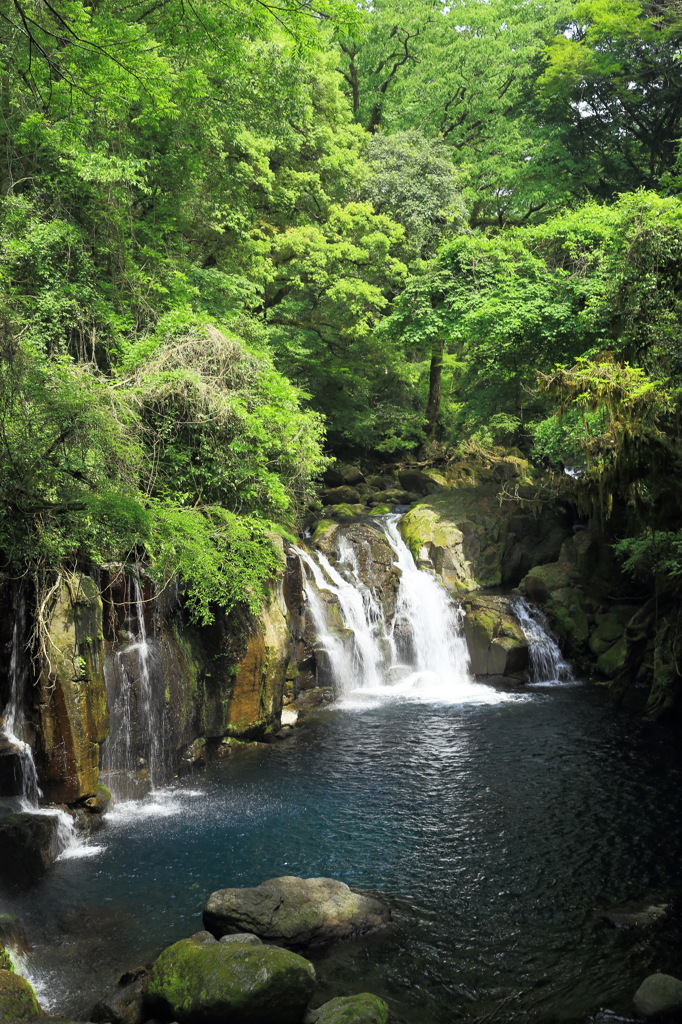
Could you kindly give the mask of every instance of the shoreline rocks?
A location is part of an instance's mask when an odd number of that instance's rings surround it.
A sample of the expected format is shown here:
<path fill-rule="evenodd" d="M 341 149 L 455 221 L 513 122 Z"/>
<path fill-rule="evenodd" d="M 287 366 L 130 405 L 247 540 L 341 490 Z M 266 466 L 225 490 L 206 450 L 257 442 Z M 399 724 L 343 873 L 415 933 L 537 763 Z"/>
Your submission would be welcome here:
<path fill-rule="evenodd" d="M 276 1024 L 299 1024 L 312 995 L 315 982 L 315 971 L 313 965 L 296 953 L 274 946 L 254 945 L 243 942 L 223 943 L 199 940 L 193 937 L 181 940 L 164 950 L 151 969 L 144 995 L 144 1005 L 149 1016 L 157 1016 L 184 1024 L 220 1024 L 228 1019 L 231 1024 L 262 1024 L 265 1020 Z"/>
<path fill-rule="evenodd" d="M 374 932 L 388 924 L 391 918 L 389 908 L 378 899 L 355 892 L 342 882 L 326 878 L 302 879 L 291 875 L 268 880 L 255 888 L 219 890 L 211 894 L 205 905 L 203 919 L 205 928 L 217 937 L 236 932 L 252 932 L 267 941 L 276 942 L 291 948 L 302 948 L 351 939 Z"/>

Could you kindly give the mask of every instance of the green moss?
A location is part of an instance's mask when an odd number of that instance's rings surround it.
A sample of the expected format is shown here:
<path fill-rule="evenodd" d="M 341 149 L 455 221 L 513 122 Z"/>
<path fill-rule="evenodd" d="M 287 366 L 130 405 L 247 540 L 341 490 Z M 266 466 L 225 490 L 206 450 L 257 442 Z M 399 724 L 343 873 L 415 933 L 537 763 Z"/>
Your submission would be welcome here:
<path fill-rule="evenodd" d="M 236 943 L 203 943 L 191 938 L 177 942 L 162 953 L 152 968 L 145 993 L 145 1004 L 149 1012 L 183 1022 L 195 1019 L 213 1020 L 238 1018 L 243 1021 L 276 1020 L 282 1024 L 296 1024 L 301 1018 L 314 987 L 315 973 L 313 966 L 301 956 L 273 946 L 254 946 Z"/>
<path fill-rule="evenodd" d="M 306 1022 L 310 1024 L 388 1024 L 389 1018 L 389 1007 L 381 998 L 369 993 L 362 993 L 348 997 L 340 997 L 333 999 L 307 1015 Z"/>
<path fill-rule="evenodd" d="M 336 529 L 337 524 L 331 520 L 327 519 L 321 519 L 318 523 L 314 531 L 312 539 L 313 545 L 317 541 L 330 529 Z"/>
<path fill-rule="evenodd" d="M 389 505 L 384 504 L 380 504 L 371 510 L 370 515 L 375 516 L 388 514 L 391 510 Z"/>
<path fill-rule="evenodd" d="M 14 968 L 9 950 L 4 945 L 0 944 L 0 970 L 14 972 Z"/>
<path fill-rule="evenodd" d="M 32 986 L 23 978 L 8 970 L 0 970 L 0 1020 L 9 1024 L 43 1015 Z"/>

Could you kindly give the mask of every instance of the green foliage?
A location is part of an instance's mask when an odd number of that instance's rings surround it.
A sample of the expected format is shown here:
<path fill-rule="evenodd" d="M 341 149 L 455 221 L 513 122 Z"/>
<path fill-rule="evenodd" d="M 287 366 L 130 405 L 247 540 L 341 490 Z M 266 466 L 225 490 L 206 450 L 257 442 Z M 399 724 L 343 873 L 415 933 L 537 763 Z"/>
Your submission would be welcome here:
<path fill-rule="evenodd" d="M 624 570 L 636 577 L 648 582 L 652 576 L 665 576 L 673 578 L 682 576 L 682 530 L 671 531 L 647 532 L 634 537 L 627 537 L 614 544 L 615 551 L 621 559 Z"/>

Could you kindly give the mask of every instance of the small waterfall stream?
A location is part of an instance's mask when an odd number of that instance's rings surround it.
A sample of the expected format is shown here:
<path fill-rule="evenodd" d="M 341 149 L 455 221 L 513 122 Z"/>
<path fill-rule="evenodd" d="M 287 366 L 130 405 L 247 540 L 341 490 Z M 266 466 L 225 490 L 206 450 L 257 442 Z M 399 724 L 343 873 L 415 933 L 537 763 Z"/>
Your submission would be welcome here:
<path fill-rule="evenodd" d="M 514 612 L 528 641 L 532 683 L 545 683 L 570 682 L 574 681 L 572 669 L 563 657 L 560 649 L 550 632 L 548 622 L 540 609 L 530 605 L 520 596 L 514 602 Z"/>
<path fill-rule="evenodd" d="M 30 666 L 26 648 L 27 612 L 25 594 L 19 591 L 16 601 L 16 611 L 13 625 L 9 667 L 9 698 L 2 714 L 2 732 L 7 743 L 17 756 L 18 771 L 16 800 L 20 811 L 49 816 L 55 820 L 54 849 L 59 856 L 67 856 L 80 847 L 72 816 L 62 809 L 51 807 L 43 808 L 39 806 L 43 794 L 40 788 L 33 750 L 28 740 L 27 694 L 30 683 Z"/>
<path fill-rule="evenodd" d="M 163 774 L 164 756 L 164 682 L 157 670 L 155 640 L 148 633 L 145 617 L 145 600 L 139 574 L 125 580 L 124 598 L 126 643 L 105 662 L 105 672 L 110 708 L 110 733 L 103 747 L 102 772 L 108 784 L 117 797 L 122 798 L 138 795 L 146 788 L 154 788 Z"/>
<path fill-rule="evenodd" d="M 9 699 L 3 711 L 3 729 L 7 742 L 15 749 L 18 759 L 20 775 L 18 782 L 20 806 L 26 810 L 37 808 L 42 793 L 38 783 L 38 777 L 32 749 L 27 740 L 25 699 L 28 680 L 28 664 L 24 649 L 26 629 L 26 603 L 24 595 L 20 593 L 17 598 L 16 611 L 13 626 L 9 670 L 9 682 L 10 686 Z"/>
<path fill-rule="evenodd" d="M 322 552 L 297 551 L 308 572 L 307 599 L 321 647 L 329 661 L 337 694 L 347 701 L 397 697 L 453 703 L 471 701 L 496 702 L 506 697 L 473 681 L 468 670 L 468 652 L 461 628 L 461 611 L 444 588 L 428 572 L 418 569 L 398 530 L 399 514 L 391 514 L 374 520 L 393 553 L 400 577 L 393 614 L 388 615 L 380 594 L 360 579 L 357 554 L 346 537 L 338 539 L 338 560 L 335 566 Z M 342 620 L 341 627 L 333 611 L 335 604 Z M 335 599 L 327 602 L 324 597 L 325 592 Z"/>

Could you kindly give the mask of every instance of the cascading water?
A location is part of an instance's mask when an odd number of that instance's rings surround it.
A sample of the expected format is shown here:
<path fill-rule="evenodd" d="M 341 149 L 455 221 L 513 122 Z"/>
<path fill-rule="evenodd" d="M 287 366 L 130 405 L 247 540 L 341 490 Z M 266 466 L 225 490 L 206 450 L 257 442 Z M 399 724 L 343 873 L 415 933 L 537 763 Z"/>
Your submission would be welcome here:
<path fill-rule="evenodd" d="M 102 770 L 110 787 L 118 797 L 124 798 L 136 795 L 149 786 L 154 787 L 161 777 L 163 768 L 164 688 L 156 684 L 155 659 L 156 651 L 153 637 L 149 637 L 145 620 L 145 602 L 139 578 L 136 576 L 126 580 L 125 590 L 126 630 L 129 640 L 105 662 L 105 677 L 109 696 L 110 716 L 110 734 L 103 747 Z"/>
<path fill-rule="evenodd" d="M 531 671 L 531 683 L 542 683 L 573 682 L 574 678 L 571 667 L 565 660 L 558 645 L 551 635 L 546 618 L 540 609 L 531 606 L 520 596 L 513 603 L 514 612 L 528 642 Z"/>
<path fill-rule="evenodd" d="M 9 698 L 2 714 L 2 732 L 9 748 L 15 754 L 19 768 L 17 801 L 20 811 L 49 816 L 54 822 L 53 855 L 67 855 L 80 848 L 73 818 L 66 811 L 56 808 L 42 808 L 38 805 L 42 795 L 32 748 L 28 740 L 26 697 L 29 681 L 29 661 L 25 651 L 27 619 L 26 601 L 23 593 L 19 593 L 16 603 L 16 612 L 13 626 L 9 670 Z"/>
<path fill-rule="evenodd" d="M 306 588 L 307 599 L 320 644 L 329 661 L 337 694 L 345 699 L 395 697 L 455 703 L 468 701 L 494 703 L 506 697 L 472 681 L 468 671 L 468 652 L 460 626 L 461 612 L 443 588 L 429 572 L 418 569 L 398 530 L 399 514 L 392 514 L 374 519 L 393 553 L 400 577 L 394 613 L 389 617 L 378 595 L 359 578 L 357 554 L 343 535 L 338 542 L 338 561 L 335 566 L 319 551 L 314 554 L 297 549 L 312 581 Z M 334 598 L 344 625 L 340 629 L 323 595 L 325 591 Z"/>
<path fill-rule="evenodd" d="M 3 729 L 7 742 L 16 753 L 20 770 L 19 789 L 19 798 L 22 809 L 32 809 L 37 808 L 41 793 L 32 749 L 26 738 L 26 717 L 25 698 L 28 675 L 28 665 L 24 650 L 24 642 L 26 630 L 26 605 L 24 595 L 20 594 L 17 601 L 16 613 L 13 625 L 9 672 L 9 682 L 10 686 L 9 699 L 3 711 Z"/>

